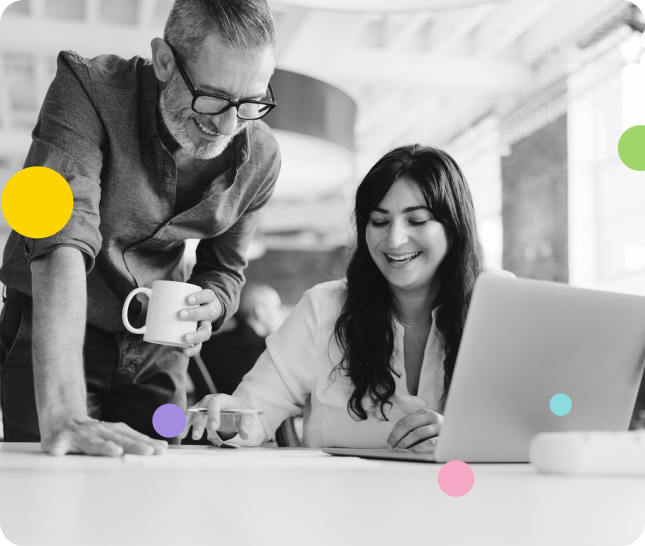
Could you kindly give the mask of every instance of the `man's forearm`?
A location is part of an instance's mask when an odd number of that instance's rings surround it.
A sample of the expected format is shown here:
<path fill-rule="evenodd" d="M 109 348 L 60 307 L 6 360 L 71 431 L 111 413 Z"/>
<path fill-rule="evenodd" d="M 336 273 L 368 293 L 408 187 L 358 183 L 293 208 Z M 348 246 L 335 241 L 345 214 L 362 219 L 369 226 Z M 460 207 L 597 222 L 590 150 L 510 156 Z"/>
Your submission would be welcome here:
<path fill-rule="evenodd" d="M 61 247 L 32 262 L 33 326 L 33 359 L 35 391 L 41 434 L 63 420 L 74 417 L 87 415 L 86 392 L 83 364 L 83 346 L 86 323 L 86 310 L 87 300 L 85 264 L 81 251 L 71 247 Z"/>

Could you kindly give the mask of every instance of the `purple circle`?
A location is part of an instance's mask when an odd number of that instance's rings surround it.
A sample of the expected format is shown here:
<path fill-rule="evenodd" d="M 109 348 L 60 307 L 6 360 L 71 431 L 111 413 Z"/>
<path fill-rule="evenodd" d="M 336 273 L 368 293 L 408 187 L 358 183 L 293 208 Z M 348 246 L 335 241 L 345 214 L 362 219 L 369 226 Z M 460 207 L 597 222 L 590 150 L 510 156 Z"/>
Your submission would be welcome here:
<path fill-rule="evenodd" d="M 178 406 L 174 404 L 165 404 L 156 409 L 153 415 L 152 421 L 155 431 L 160 435 L 167 438 L 172 438 L 178 436 L 184 429 L 186 425 L 186 416 L 183 410 Z"/>

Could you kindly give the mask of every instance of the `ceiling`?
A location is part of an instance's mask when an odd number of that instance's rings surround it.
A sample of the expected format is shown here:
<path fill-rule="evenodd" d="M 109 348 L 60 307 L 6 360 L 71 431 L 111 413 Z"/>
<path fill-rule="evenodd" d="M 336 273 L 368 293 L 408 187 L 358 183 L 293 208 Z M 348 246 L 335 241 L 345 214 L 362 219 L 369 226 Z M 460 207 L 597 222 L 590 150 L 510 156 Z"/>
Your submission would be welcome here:
<path fill-rule="evenodd" d="M 285 167 L 284 180 L 302 178 L 302 192 L 276 193 L 276 200 L 269 205 L 261 230 L 268 233 L 282 231 L 287 208 L 316 200 L 337 208 L 309 207 L 309 214 L 293 214 L 307 230 L 312 225 L 335 241 L 347 230 L 347 211 L 356 182 L 377 158 L 394 146 L 412 141 L 444 146 L 485 116 L 505 117 L 521 103 L 566 76 L 576 58 L 576 41 L 610 13 L 628 4 L 623 0 L 503 0 L 484 2 L 477 0 L 287 0 L 270 2 L 277 25 L 280 68 L 316 78 L 340 88 L 354 99 L 358 107 L 355 131 L 356 152 L 353 167 L 344 159 L 343 184 L 316 183 L 334 163 L 315 166 L 293 154 Z M 55 71 L 54 58 L 60 49 L 73 49 L 87 57 L 105 53 L 148 56 L 150 39 L 160 35 L 172 0 L 21 0 L 11 5 L 0 22 L 0 160 L 17 171 L 27 149 L 40 104 Z"/>
<path fill-rule="evenodd" d="M 320 10 L 342 12 L 394 13 L 419 12 L 429 11 L 450 10 L 465 7 L 470 7 L 482 4 L 503 1 L 505 0 L 399 0 L 395 2 L 391 0 L 287 0 L 282 3 L 297 7 Z"/>

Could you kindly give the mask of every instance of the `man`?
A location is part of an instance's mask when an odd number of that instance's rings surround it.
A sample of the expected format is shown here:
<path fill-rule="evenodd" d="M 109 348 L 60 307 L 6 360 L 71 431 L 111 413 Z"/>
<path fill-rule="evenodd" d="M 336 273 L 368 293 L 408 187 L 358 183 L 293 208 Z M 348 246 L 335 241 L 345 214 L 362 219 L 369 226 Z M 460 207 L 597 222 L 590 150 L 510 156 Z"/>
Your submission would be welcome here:
<path fill-rule="evenodd" d="M 249 372 L 266 347 L 265 338 L 276 331 L 282 322 L 283 314 L 281 299 L 277 292 L 270 286 L 261 284 L 250 284 L 245 287 L 241 295 L 239 310 L 235 316 L 237 323 L 234 329 L 214 336 L 203 345 L 201 356 L 218 392 L 231 395 L 244 375 Z M 211 393 L 207 392 L 195 392 L 198 400 Z"/>
<path fill-rule="evenodd" d="M 275 29 L 266 0 L 175 0 L 163 36 L 152 41 L 152 62 L 136 57 L 129 61 L 110 55 L 87 60 L 69 51 L 59 54 L 57 74 L 44 100 L 25 167 L 38 165 L 54 169 L 68 181 L 74 195 L 74 211 L 66 227 L 51 237 L 35 240 L 12 233 L 6 247 L 0 279 L 8 288 L 0 325 L 2 410 L 6 441 L 40 441 L 43 450 L 57 456 L 72 451 L 99 455 L 144 454 L 160 453 L 167 445 L 153 430 L 152 415 L 159 406 L 171 402 L 185 408 L 184 378 L 189 356 L 196 354 L 212 332 L 234 313 L 244 279 L 245 252 L 257 224 L 260 210 L 272 194 L 280 163 L 278 146 L 266 125 L 258 120 L 275 105 L 269 82 L 275 66 Z M 201 238 L 190 282 L 204 288 L 186 303 L 200 306 L 179 312 L 181 318 L 201 321 L 198 331 L 184 339 L 194 345 L 187 350 L 145 343 L 141 337 L 126 332 L 120 319 L 122 302 L 131 290 L 159 279 L 183 281 L 180 268 L 185 238 Z M 145 302 L 131 305 L 131 324 L 143 324 Z"/>

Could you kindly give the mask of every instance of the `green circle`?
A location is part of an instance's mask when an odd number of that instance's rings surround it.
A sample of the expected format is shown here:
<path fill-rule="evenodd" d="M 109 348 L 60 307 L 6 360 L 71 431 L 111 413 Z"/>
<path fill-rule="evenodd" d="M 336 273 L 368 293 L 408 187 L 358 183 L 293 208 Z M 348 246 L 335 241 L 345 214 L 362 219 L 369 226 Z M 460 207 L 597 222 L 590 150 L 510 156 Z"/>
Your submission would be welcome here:
<path fill-rule="evenodd" d="M 626 130 L 622 135 L 618 143 L 618 153 L 622 162 L 629 168 L 636 171 L 645 171 L 645 125 L 636 125 Z"/>

